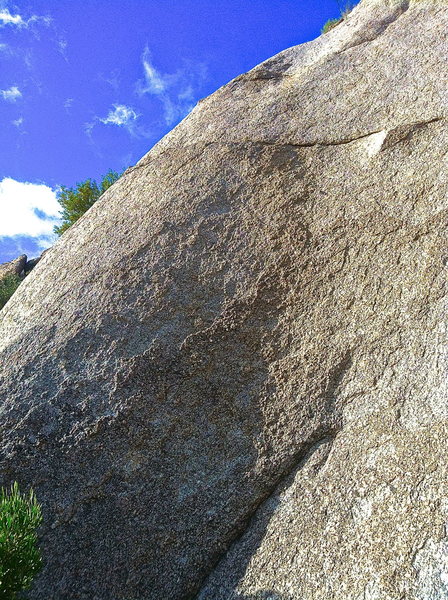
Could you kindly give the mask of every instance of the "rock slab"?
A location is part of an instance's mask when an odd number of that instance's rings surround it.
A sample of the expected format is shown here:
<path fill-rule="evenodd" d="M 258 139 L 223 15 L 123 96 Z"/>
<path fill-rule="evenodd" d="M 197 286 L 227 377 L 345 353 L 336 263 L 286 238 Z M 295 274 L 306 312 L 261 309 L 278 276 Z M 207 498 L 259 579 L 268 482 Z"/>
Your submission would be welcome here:
<path fill-rule="evenodd" d="M 438 0 L 363 0 L 343 23 L 311 43 L 286 50 L 228 84 L 206 100 L 119 181 L 47 252 L 0 314 L 1 481 L 33 485 L 45 509 L 41 537 L 47 565 L 29 596 L 34 599 L 144 600 L 256 600 L 441 600 L 448 597 L 447 381 L 448 145 L 447 113 L 448 3 Z"/>

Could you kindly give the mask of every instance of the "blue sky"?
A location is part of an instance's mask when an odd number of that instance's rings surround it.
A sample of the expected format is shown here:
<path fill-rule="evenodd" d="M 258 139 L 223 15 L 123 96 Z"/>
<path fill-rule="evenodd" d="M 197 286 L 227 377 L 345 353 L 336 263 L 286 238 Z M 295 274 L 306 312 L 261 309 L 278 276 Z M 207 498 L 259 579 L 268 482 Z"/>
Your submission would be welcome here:
<path fill-rule="evenodd" d="M 110 169 L 120 171 L 132 165 L 189 112 L 198 100 L 210 94 L 223 84 L 285 48 L 314 39 L 327 19 L 338 16 L 342 0 L 144 0 L 35 0 L 8 2 L 0 2 L 0 263 L 11 259 L 23 252 L 32 258 L 53 242 L 52 229 L 58 218 L 57 190 L 60 185 L 71 186 L 90 177 L 97 179 Z"/>

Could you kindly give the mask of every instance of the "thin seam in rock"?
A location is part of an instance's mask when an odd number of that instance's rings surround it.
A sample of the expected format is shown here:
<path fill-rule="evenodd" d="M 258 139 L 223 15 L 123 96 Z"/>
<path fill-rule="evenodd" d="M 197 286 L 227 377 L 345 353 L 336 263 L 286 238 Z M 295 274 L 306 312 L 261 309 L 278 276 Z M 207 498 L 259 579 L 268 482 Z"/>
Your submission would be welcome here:
<path fill-rule="evenodd" d="M 327 462 L 330 455 L 332 446 L 341 427 L 339 426 L 324 432 L 317 432 L 315 436 L 301 449 L 291 462 L 262 496 L 252 510 L 225 549 L 214 561 L 209 571 L 199 584 L 198 591 L 191 594 L 184 600 L 198 600 L 201 593 L 209 578 L 225 558 L 232 547 L 236 545 L 253 526 L 257 518 L 258 514 L 274 495 L 278 494 L 280 490 L 290 477 L 302 467 L 322 445 L 326 443 L 330 444 L 328 451 L 322 461 L 317 467 L 320 472 Z"/>
<path fill-rule="evenodd" d="M 219 144 L 219 142 L 207 141 L 199 144 L 201 148 L 199 152 L 194 156 L 183 162 L 172 176 L 175 177 L 179 171 L 183 169 L 187 164 L 193 161 L 199 157 L 209 145 L 215 144 Z M 124 174 L 125 175 L 129 174 L 134 171 L 150 165 L 153 157 L 149 157 L 145 162 L 140 162 L 136 165 L 127 169 Z M 171 150 L 180 150 L 189 146 L 173 146 L 165 149 L 158 155 L 154 158 L 158 159 L 165 154 Z M 191 146 L 195 146 L 193 143 Z"/>
<path fill-rule="evenodd" d="M 320 141 L 305 143 L 284 142 L 279 144 L 275 142 L 261 141 L 252 143 L 257 143 L 275 146 L 287 146 L 303 148 L 318 146 L 323 146 L 321 147 L 344 145 L 358 141 L 380 133 L 384 131 L 389 133 L 401 127 L 409 127 L 410 130 L 420 128 L 435 122 L 443 121 L 446 117 L 435 117 L 428 120 L 400 124 L 390 128 L 383 128 L 353 137 L 332 141 Z"/>
<path fill-rule="evenodd" d="M 184 166 L 198 158 L 208 146 L 213 145 L 228 146 L 257 145 L 261 145 L 277 147 L 284 147 L 286 146 L 298 148 L 326 147 L 350 144 L 385 131 L 389 133 L 400 127 L 418 128 L 428 125 L 432 123 L 446 120 L 445 116 L 438 116 L 430 119 L 408 123 L 401 123 L 391 128 L 386 127 L 355 136 L 338 140 L 305 142 L 283 141 L 255 140 L 251 139 L 234 141 L 222 139 L 205 141 L 200 143 L 201 150 L 194 156 L 190 158 L 182 164 L 173 176 L 174 177 Z M 152 162 L 149 156 L 147 161 L 129 168 L 125 171 L 125 175 L 147 166 Z M 172 146 L 165 149 L 162 154 L 158 155 L 157 159 L 164 154 L 172 150 L 178 150 L 195 146 L 195 144 L 181 146 Z"/>
<path fill-rule="evenodd" d="M 356 47 L 368 44 L 383 36 L 390 26 L 394 23 L 408 11 L 410 7 L 410 2 L 408 0 L 402 4 L 402 10 L 399 14 L 395 15 L 391 21 L 384 23 L 383 27 L 378 30 L 374 36 L 351 44 L 340 50 L 331 53 L 325 56 L 325 60 L 332 56 L 342 54 Z M 295 77 L 294 73 L 281 72 L 279 73 L 254 73 L 252 76 L 250 70 L 249 72 L 239 76 L 232 82 L 234 83 L 258 81 L 279 81 L 288 78 L 293 78 Z M 344 22 L 347 19 L 343 18 Z"/>
<path fill-rule="evenodd" d="M 389 22 L 384 24 L 384 27 L 377 32 L 373 37 L 357 42 L 342 49 L 333 53 L 333 55 L 339 55 L 359 46 L 365 45 L 373 42 L 383 36 L 389 28 L 389 27 L 395 23 L 409 10 L 410 6 L 409 0 L 406 2 L 404 2 L 402 6 L 403 10 L 397 15 Z"/>

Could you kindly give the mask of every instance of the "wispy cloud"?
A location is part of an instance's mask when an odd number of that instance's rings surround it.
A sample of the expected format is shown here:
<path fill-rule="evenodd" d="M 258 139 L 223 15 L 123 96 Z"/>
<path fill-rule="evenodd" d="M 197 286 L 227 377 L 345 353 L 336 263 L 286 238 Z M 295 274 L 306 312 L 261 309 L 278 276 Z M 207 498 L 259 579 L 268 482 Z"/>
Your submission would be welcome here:
<path fill-rule="evenodd" d="M 45 185 L 17 181 L 11 178 L 4 178 L 0 183 L 0 238 L 22 236 L 30 236 L 41 247 L 48 247 L 54 239 L 53 226 L 59 222 L 60 214 L 60 207 L 56 197 L 56 191 Z"/>
<path fill-rule="evenodd" d="M 67 40 L 65 38 L 61 38 L 57 40 L 57 45 L 60 53 L 66 58 L 66 51 L 68 44 Z"/>
<path fill-rule="evenodd" d="M 67 113 L 69 113 L 72 106 L 74 102 L 74 98 L 67 98 L 64 102 L 63 106 Z"/>
<path fill-rule="evenodd" d="M 146 45 L 142 55 L 142 63 L 144 75 L 144 79 L 137 82 L 136 89 L 138 95 L 142 96 L 149 94 L 158 98 L 163 106 L 165 123 L 170 126 L 190 112 L 199 98 L 199 91 L 206 78 L 206 65 L 184 61 L 182 67 L 172 74 L 164 74 L 157 70 L 152 61 L 149 49 Z"/>
<path fill-rule="evenodd" d="M 94 145 L 93 135 L 93 131 L 96 125 L 100 123 L 104 125 L 112 125 L 125 129 L 131 136 L 138 137 L 149 137 L 150 133 L 146 128 L 138 123 L 138 120 L 141 114 L 136 112 L 133 108 L 124 104 L 113 104 L 106 117 L 100 117 L 96 116 L 92 121 L 85 124 L 85 131 L 90 140 Z"/>
<path fill-rule="evenodd" d="M 131 107 L 121 104 L 114 104 L 112 109 L 108 113 L 107 117 L 98 119 L 104 124 L 111 124 L 126 128 L 127 129 L 132 128 L 135 122 L 140 115 L 135 112 Z"/>
<path fill-rule="evenodd" d="M 11 14 L 8 8 L 0 8 L 0 28 L 8 25 L 13 26 L 20 28 L 25 28 L 29 27 L 33 24 L 39 23 L 45 25 L 49 25 L 51 21 L 51 18 L 47 16 L 43 16 L 33 15 L 27 19 L 23 18 L 21 14 Z"/>
<path fill-rule="evenodd" d="M 164 94 L 169 86 L 169 76 L 160 74 L 151 63 L 151 59 L 148 46 L 146 47 L 143 54 L 142 58 L 143 70 L 144 68 L 145 81 L 141 86 L 139 91 L 143 94 L 148 93 L 158 95 Z"/>
<path fill-rule="evenodd" d="M 104 82 L 111 86 L 114 91 L 118 93 L 120 86 L 120 72 L 117 68 L 108 75 L 101 73 L 98 75 L 98 79 L 102 82 Z"/>
<path fill-rule="evenodd" d="M 20 130 L 21 130 L 24 122 L 24 118 L 23 117 L 19 117 L 18 119 L 12 121 L 12 124 Z"/>
<path fill-rule="evenodd" d="M 0 94 L 3 99 L 10 102 L 15 102 L 17 99 L 22 98 L 22 94 L 20 90 L 19 90 L 17 86 L 13 86 L 8 89 L 2 90 L 0 90 Z"/>

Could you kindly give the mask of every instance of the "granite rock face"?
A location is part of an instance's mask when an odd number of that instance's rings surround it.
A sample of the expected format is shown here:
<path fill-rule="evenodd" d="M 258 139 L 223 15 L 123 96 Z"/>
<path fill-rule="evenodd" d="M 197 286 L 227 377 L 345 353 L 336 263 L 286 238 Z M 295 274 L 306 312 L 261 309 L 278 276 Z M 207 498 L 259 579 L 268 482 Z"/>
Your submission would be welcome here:
<path fill-rule="evenodd" d="M 28 260 L 27 255 L 22 255 L 15 259 L 11 261 L 4 263 L 0 264 L 0 280 L 7 276 L 11 276 L 11 275 L 19 277 L 22 279 L 31 272 L 31 271 L 38 263 L 47 250 L 45 250 L 41 256 Z"/>
<path fill-rule="evenodd" d="M 343 23 L 314 42 L 286 50 L 213 94 L 126 174 L 47 252 L 0 314 L 1 481 L 32 484 L 45 509 L 41 538 L 47 565 L 29 597 L 35 599 L 144 600 L 404 600 L 441 600 L 448 597 L 448 492 L 446 460 L 448 444 L 447 224 L 448 220 L 447 113 L 448 3 L 440 1 L 364 0 Z"/>
<path fill-rule="evenodd" d="M 0 264 L 0 283 L 5 283 L 9 286 L 7 279 L 11 277 L 17 279 L 19 284 L 31 271 L 39 261 L 41 257 L 33 258 L 35 259 L 28 260 L 26 255 L 22 255 L 17 258 L 8 262 Z M 3 302 L 1 302 L 0 306 L 3 306 Z"/>
<path fill-rule="evenodd" d="M 21 255 L 21 256 L 9 262 L 0 264 L 0 280 L 8 276 L 16 276 L 20 277 L 24 273 L 25 267 L 27 263 L 27 255 Z"/>

